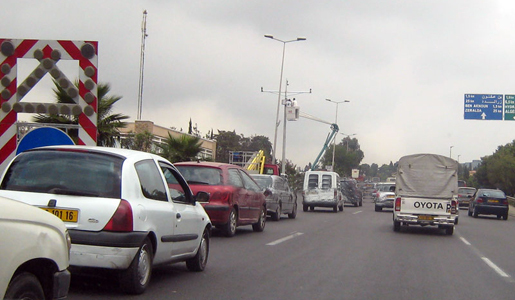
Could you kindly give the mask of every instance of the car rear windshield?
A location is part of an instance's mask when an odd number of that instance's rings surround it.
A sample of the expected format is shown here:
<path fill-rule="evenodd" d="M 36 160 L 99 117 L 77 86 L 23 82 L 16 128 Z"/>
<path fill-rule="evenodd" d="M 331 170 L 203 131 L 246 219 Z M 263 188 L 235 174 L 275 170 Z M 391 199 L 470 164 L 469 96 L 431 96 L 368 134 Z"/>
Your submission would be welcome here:
<path fill-rule="evenodd" d="M 112 198 L 121 198 L 121 168 L 124 158 L 89 152 L 61 151 L 42 151 L 26 152 L 16 158 L 9 168 L 0 186 L 1 189 L 19 191 L 73 195 Z"/>
<path fill-rule="evenodd" d="M 506 198 L 506 197 L 503 191 L 497 190 L 482 190 L 480 194 L 481 197 L 501 198 Z"/>
<path fill-rule="evenodd" d="M 222 177 L 222 173 L 220 169 L 208 167 L 200 166 L 188 166 L 176 165 L 177 168 L 189 184 L 193 184 L 214 185 L 222 185 L 223 182 Z"/>
<path fill-rule="evenodd" d="M 463 187 L 465 188 L 458 188 L 458 194 L 466 194 L 470 195 L 474 194 L 475 190 L 475 188 L 469 188 Z"/>
<path fill-rule="evenodd" d="M 265 176 L 252 176 L 253 178 L 260 187 L 264 189 L 267 188 L 272 188 L 273 186 L 273 181 L 271 177 Z"/>

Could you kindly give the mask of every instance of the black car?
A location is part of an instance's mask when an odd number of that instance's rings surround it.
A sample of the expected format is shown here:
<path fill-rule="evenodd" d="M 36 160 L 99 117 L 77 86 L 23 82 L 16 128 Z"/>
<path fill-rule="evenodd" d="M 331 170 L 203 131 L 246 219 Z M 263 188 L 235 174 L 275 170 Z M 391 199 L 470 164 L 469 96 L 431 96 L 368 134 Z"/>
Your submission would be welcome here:
<path fill-rule="evenodd" d="M 478 189 L 471 199 L 469 204 L 468 215 L 476 218 L 480 214 L 497 215 L 497 219 L 503 218 L 504 220 L 508 220 L 508 214 L 509 206 L 506 195 L 503 191 L 496 189 Z"/>

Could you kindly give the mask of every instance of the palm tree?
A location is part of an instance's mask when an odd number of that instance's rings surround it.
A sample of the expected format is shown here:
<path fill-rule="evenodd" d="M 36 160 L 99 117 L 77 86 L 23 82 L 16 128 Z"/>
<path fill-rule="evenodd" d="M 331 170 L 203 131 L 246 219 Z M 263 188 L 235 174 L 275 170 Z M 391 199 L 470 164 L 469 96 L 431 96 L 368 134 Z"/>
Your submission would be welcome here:
<path fill-rule="evenodd" d="M 119 128 L 124 128 L 128 124 L 123 121 L 130 117 L 119 113 L 113 114 L 112 111 L 114 104 L 123 97 L 117 96 L 107 96 L 111 88 L 108 83 L 99 83 L 97 86 L 98 99 L 97 120 L 97 129 L 98 133 L 97 138 L 97 145 L 110 147 L 115 145 L 116 138 L 120 136 Z M 39 114 L 34 117 L 34 121 L 40 123 L 69 124 L 78 124 L 78 117 L 76 116 L 59 114 L 53 115 L 47 115 Z M 61 87 L 54 79 L 55 90 L 54 88 L 53 90 L 57 103 L 66 104 L 74 104 L 75 102 Z M 78 135 L 77 129 L 68 131 L 68 133 L 76 142 Z M 78 88 L 78 82 L 75 82 L 75 86 Z"/>
<path fill-rule="evenodd" d="M 172 162 L 185 161 L 190 161 L 195 159 L 202 149 L 201 147 L 202 143 L 199 137 L 184 135 L 178 138 L 173 138 L 169 132 L 168 137 L 162 145 L 159 145 L 162 151 L 159 155 L 167 159 Z"/>

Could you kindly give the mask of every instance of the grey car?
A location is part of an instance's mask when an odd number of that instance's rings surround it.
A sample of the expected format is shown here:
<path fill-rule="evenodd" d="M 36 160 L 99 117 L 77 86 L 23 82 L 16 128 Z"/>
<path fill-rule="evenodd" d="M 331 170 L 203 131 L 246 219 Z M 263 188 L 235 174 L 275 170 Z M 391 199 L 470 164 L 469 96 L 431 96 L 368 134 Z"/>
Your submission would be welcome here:
<path fill-rule="evenodd" d="M 263 190 L 267 189 L 270 191 L 266 195 L 266 200 L 267 214 L 271 216 L 273 221 L 279 221 L 282 214 L 287 214 L 289 218 L 293 219 L 296 218 L 297 210 L 297 206 L 296 195 L 290 188 L 287 180 L 280 176 L 274 175 L 252 174 L 251 175 L 254 179 Z"/>

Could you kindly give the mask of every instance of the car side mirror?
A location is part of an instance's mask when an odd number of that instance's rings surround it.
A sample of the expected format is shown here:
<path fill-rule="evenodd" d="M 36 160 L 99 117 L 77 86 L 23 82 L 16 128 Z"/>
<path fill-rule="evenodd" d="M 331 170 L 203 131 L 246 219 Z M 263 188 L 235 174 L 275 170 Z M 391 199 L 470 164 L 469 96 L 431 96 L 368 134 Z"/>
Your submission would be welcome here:
<path fill-rule="evenodd" d="M 196 202 L 208 202 L 210 197 L 210 194 L 206 192 L 202 191 L 200 191 L 195 195 L 194 200 Z"/>

